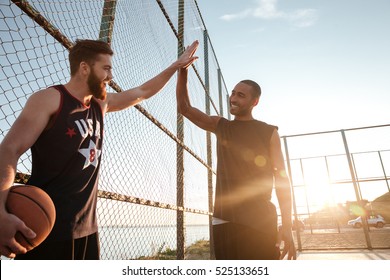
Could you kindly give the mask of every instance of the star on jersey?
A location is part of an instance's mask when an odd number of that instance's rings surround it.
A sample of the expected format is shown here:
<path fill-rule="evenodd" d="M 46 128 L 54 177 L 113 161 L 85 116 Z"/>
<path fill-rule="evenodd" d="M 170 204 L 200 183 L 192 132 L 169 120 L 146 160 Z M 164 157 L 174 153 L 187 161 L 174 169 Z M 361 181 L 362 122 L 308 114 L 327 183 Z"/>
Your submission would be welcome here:
<path fill-rule="evenodd" d="M 76 135 L 76 133 L 73 127 L 71 130 L 71 128 L 67 128 L 67 132 L 65 134 L 69 136 L 71 138 Z"/>
<path fill-rule="evenodd" d="M 88 166 L 92 165 L 95 167 L 96 167 L 99 161 L 99 158 L 101 154 L 101 150 L 99 150 L 96 148 L 96 144 L 91 140 L 90 139 L 89 147 L 84 149 L 79 149 L 79 151 L 86 159 L 83 169 L 87 168 Z"/>

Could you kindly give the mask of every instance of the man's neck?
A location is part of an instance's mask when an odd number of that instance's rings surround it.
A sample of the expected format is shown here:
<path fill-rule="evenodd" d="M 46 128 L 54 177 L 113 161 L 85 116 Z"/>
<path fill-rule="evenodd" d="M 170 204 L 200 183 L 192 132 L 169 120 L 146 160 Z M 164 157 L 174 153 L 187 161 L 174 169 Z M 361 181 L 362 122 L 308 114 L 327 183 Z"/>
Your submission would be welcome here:
<path fill-rule="evenodd" d="M 90 104 L 92 96 L 90 92 L 87 84 L 82 82 L 76 81 L 71 79 L 68 83 L 64 85 L 66 89 L 67 89 L 69 93 L 85 105 L 87 106 Z"/>
<path fill-rule="evenodd" d="M 253 116 L 252 115 L 249 115 L 245 116 L 235 116 L 234 120 L 243 121 L 249 121 L 254 120 Z"/>

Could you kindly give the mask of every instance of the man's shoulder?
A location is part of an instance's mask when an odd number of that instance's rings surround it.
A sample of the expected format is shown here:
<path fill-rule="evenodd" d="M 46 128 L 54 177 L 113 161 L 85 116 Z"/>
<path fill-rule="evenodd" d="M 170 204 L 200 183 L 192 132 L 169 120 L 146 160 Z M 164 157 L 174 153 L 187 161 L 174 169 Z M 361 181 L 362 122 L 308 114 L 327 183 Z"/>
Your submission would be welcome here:
<path fill-rule="evenodd" d="M 56 88 L 52 87 L 49 87 L 35 92 L 29 97 L 29 99 L 35 102 L 37 102 L 43 106 L 45 106 L 49 105 L 53 103 L 57 104 L 60 98 L 60 93 Z"/>
<path fill-rule="evenodd" d="M 266 127 L 268 127 L 272 129 L 278 129 L 278 127 L 276 125 L 270 124 L 266 122 L 259 120 L 255 119 L 251 121 L 243 121 L 229 120 L 224 117 L 220 117 L 219 121 L 218 122 L 218 126 L 221 125 L 232 125 L 249 124 L 253 124 L 257 126 Z"/>
<path fill-rule="evenodd" d="M 57 92 L 57 93 L 59 92 L 58 87 L 59 86 L 51 86 L 37 91 L 33 94 L 45 95 L 46 94 L 52 94 Z"/>
<path fill-rule="evenodd" d="M 232 121 L 227 119 L 224 117 L 219 117 L 219 120 L 218 118 L 216 128 L 217 130 L 221 127 L 225 125 L 227 125 L 231 123 Z"/>
<path fill-rule="evenodd" d="M 258 124 L 257 125 L 268 128 L 273 130 L 274 129 L 278 129 L 278 126 L 271 124 L 268 123 L 260 120 L 256 120 L 254 121 Z"/>

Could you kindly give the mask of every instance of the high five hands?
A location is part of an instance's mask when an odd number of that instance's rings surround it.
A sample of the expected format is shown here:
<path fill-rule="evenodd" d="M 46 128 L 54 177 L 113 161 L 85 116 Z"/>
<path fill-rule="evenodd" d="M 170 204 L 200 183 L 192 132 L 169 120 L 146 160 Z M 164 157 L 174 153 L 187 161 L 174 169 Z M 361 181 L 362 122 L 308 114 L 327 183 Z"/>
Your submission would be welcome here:
<path fill-rule="evenodd" d="M 179 68 L 188 69 L 198 58 L 199 57 L 195 56 L 194 55 L 199 45 L 199 43 L 196 39 L 190 46 L 186 47 L 184 51 L 177 61 L 179 64 Z"/>

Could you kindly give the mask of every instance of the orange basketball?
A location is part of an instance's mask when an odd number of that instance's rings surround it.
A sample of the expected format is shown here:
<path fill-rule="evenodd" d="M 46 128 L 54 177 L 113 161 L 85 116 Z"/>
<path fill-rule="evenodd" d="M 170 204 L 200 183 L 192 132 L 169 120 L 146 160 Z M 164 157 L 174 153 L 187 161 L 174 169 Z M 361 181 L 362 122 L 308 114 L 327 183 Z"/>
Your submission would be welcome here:
<path fill-rule="evenodd" d="M 33 239 L 27 239 L 19 232 L 15 235 L 15 239 L 28 250 L 31 250 L 45 240 L 53 228 L 56 216 L 55 207 L 49 195 L 44 191 L 38 187 L 25 185 L 15 185 L 10 189 L 6 203 L 6 208 L 8 212 L 14 214 L 19 218 L 30 228 L 36 233 L 36 237 Z"/>

